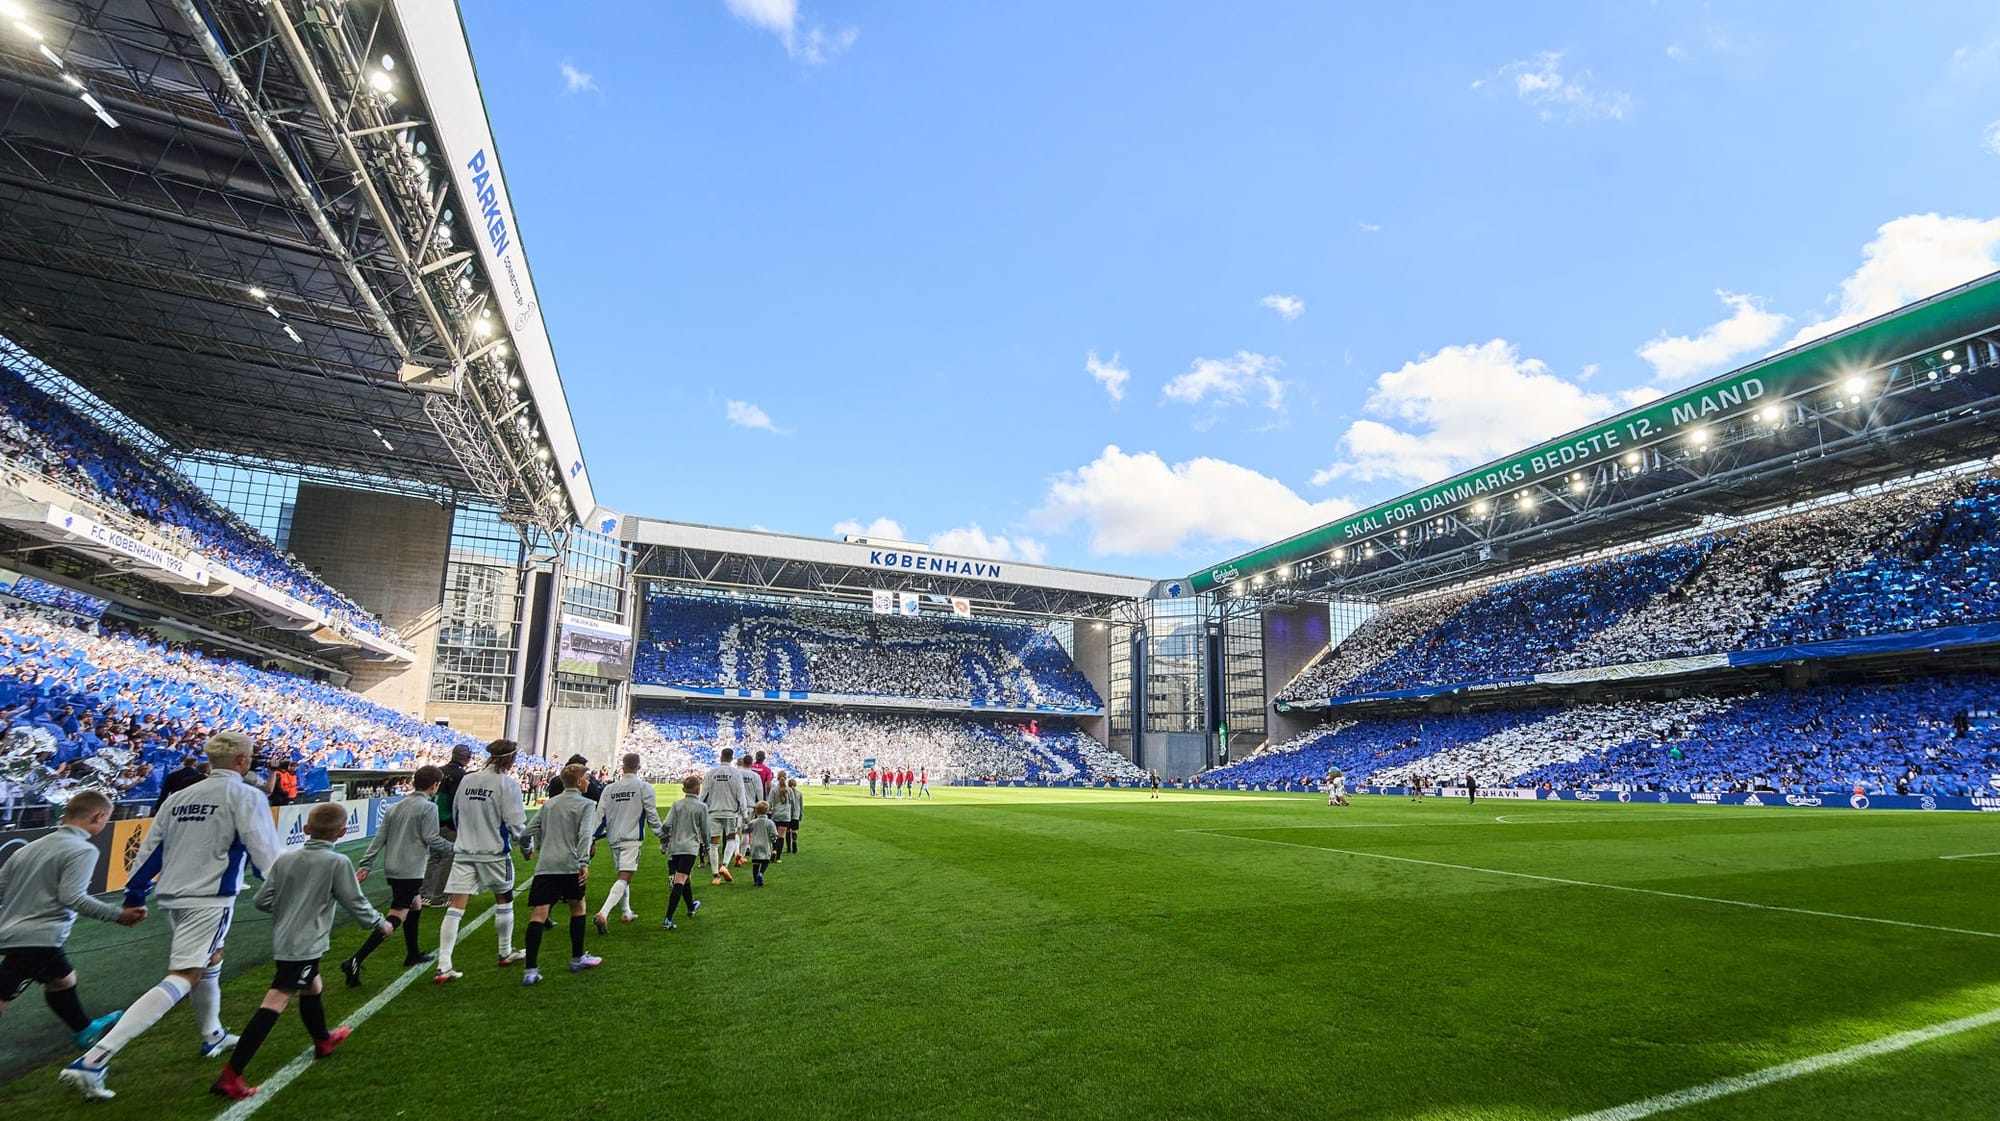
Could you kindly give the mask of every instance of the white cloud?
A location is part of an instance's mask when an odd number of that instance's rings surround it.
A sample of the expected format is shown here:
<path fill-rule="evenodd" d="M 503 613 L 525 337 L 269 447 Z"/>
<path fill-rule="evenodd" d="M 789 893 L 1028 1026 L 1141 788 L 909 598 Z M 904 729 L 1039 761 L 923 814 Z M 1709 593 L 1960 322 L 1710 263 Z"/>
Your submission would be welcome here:
<path fill-rule="evenodd" d="M 592 74 L 579 69 L 566 59 L 560 65 L 560 71 L 565 83 L 565 94 L 575 94 L 586 92 L 600 92 Z"/>
<path fill-rule="evenodd" d="M 1788 316 L 1766 310 L 1758 297 L 1717 290 L 1716 295 L 1733 310 L 1727 318 L 1712 324 L 1694 336 L 1668 336 L 1664 333 L 1638 348 L 1637 354 L 1654 367 L 1654 381 L 1666 387 L 1690 383 L 1699 376 L 1723 370 L 1734 358 L 1766 349 L 1789 322 Z"/>
<path fill-rule="evenodd" d="M 810 65 L 820 65 L 830 61 L 846 51 L 859 39 L 859 29 L 848 25 L 834 32 L 826 32 L 817 25 L 809 30 L 794 55 Z"/>
<path fill-rule="evenodd" d="M 1274 375 L 1283 363 L 1278 359 L 1246 351 L 1239 351 L 1230 359 L 1196 358 L 1188 370 L 1169 381 L 1163 390 L 1164 398 L 1195 407 L 1211 402 L 1218 406 L 1243 403 L 1254 393 L 1262 396 L 1265 407 L 1275 411 L 1283 408 L 1286 383 Z"/>
<path fill-rule="evenodd" d="M 1678 45 L 1668 45 L 1665 49 L 1665 53 L 1669 59 L 1676 61 L 1684 60 L 1687 56 L 1686 50 Z"/>
<path fill-rule="evenodd" d="M 1340 459 L 1312 476 L 1316 486 L 1339 480 L 1431 482 L 1613 413 L 1630 402 L 1632 396 L 1596 394 L 1553 372 L 1540 360 L 1521 357 L 1514 345 L 1501 338 L 1482 345 L 1450 346 L 1379 376 L 1364 405 L 1364 411 L 1376 418 L 1352 421 L 1340 441 Z"/>
<path fill-rule="evenodd" d="M 1492 77 L 1475 80 L 1471 88 L 1510 89 L 1524 103 L 1534 108 L 1541 120 L 1623 119 L 1633 102 L 1626 93 L 1592 88 L 1593 76 L 1587 69 L 1568 76 L 1561 72 L 1562 53 L 1550 51 L 1504 65 Z"/>
<path fill-rule="evenodd" d="M 1981 146 L 1982 150 L 1992 155 L 2000 155 L 2000 120 L 1996 120 L 1988 125 L 1983 132 Z"/>
<path fill-rule="evenodd" d="M 1362 221 L 1357 223 L 1358 228 L 1363 232 L 1372 233 L 1376 233 L 1381 231 L 1384 227 L 1379 223 Z"/>
<path fill-rule="evenodd" d="M 735 18 L 775 34 L 783 43 L 788 55 L 809 65 L 820 65 L 831 61 L 858 41 L 859 29 L 850 25 L 831 32 L 816 24 L 801 31 L 797 0 L 725 0 L 726 7 Z"/>
<path fill-rule="evenodd" d="M 998 560 L 1019 560 L 1029 563 L 1041 563 L 1046 555 L 1046 546 L 1038 540 L 1021 535 L 987 534 L 977 522 L 932 535 L 928 542 L 934 550 L 943 553 Z"/>
<path fill-rule="evenodd" d="M 908 540 L 902 525 L 891 518 L 878 517 L 865 524 L 857 520 L 851 519 L 836 523 L 833 527 L 833 533 L 840 536 L 855 536 L 877 539 Z"/>
<path fill-rule="evenodd" d="M 1272 309 L 1280 314 L 1287 322 L 1297 320 L 1305 311 L 1305 302 L 1298 297 L 1287 295 L 1268 295 L 1260 301 L 1261 306 Z"/>
<path fill-rule="evenodd" d="M 1169 465 L 1155 452 L 1128 454 L 1113 444 L 1091 463 L 1053 478 L 1042 506 L 1030 516 L 1039 525 L 1058 531 L 1081 523 L 1089 533 L 1089 550 L 1095 555 L 1136 555 L 1178 552 L 1192 545 L 1263 544 L 1325 523 L 1354 510 L 1354 504 L 1340 498 L 1311 503 L 1277 480 L 1235 463 L 1204 457 Z"/>
<path fill-rule="evenodd" d="M 1130 371 L 1121 364 L 1117 352 L 1109 361 L 1101 361 L 1093 349 L 1087 355 L 1086 370 L 1092 378 L 1101 384 L 1112 401 L 1122 401 L 1125 395 L 1125 385 L 1130 376 Z"/>
<path fill-rule="evenodd" d="M 1802 328 L 1783 347 L 1788 348 L 1816 339 L 2000 269 L 2000 219 L 1953 218 L 1930 213 L 1899 217 L 1879 227 L 1875 239 L 1862 248 L 1863 264 L 1840 284 L 1838 312 Z"/>
<path fill-rule="evenodd" d="M 752 403 L 730 399 L 726 404 L 725 416 L 729 423 L 742 427 L 766 431 L 778 435 L 789 435 L 789 430 L 779 428 L 762 408 Z"/>

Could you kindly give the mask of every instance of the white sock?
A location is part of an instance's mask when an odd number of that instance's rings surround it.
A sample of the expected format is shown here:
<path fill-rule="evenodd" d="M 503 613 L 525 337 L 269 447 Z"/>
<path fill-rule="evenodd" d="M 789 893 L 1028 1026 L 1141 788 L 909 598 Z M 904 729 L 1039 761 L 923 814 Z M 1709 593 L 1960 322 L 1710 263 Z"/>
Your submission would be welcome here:
<path fill-rule="evenodd" d="M 453 968 L 453 954 L 463 915 L 463 909 L 449 906 L 440 925 L 440 943 L 435 965 L 438 973 L 451 972 Z"/>
<path fill-rule="evenodd" d="M 87 1066 L 102 1067 L 126 1045 L 160 1020 L 191 991 L 190 984 L 178 976 L 168 976 L 132 1003 L 118 1022 L 97 1046 L 93 1047 L 83 1058 Z"/>
<path fill-rule="evenodd" d="M 628 883 L 621 879 L 614 882 L 604 903 L 597 913 L 600 918 L 606 916 L 611 912 L 612 908 L 626 898 L 628 891 Z M 631 913 L 629 904 L 624 908 L 624 913 Z"/>
<path fill-rule="evenodd" d="M 219 1015 L 221 999 L 219 980 L 221 968 L 219 963 L 207 968 L 191 993 L 191 1007 L 201 1039 L 206 1043 L 224 1034 Z"/>
<path fill-rule="evenodd" d="M 500 903 L 496 901 L 494 919 L 497 936 L 499 957 L 508 957 L 512 951 L 511 939 L 515 923 L 515 919 L 512 902 Z"/>
<path fill-rule="evenodd" d="M 739 844 L 740 838 L 736 836 L 731 836 L 726 843 L 723 854 L 723 866 L 727 867 L 733 861 L 739 850 Z"/>

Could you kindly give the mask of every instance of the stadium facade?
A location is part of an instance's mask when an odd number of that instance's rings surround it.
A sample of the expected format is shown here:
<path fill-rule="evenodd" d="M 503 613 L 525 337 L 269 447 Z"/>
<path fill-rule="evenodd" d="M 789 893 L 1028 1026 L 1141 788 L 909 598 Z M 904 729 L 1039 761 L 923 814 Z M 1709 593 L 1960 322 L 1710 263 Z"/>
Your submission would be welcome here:
<path fill-rule="evenodd" d="M 976 736 L 1049 720 L 1141 767 L 1191 776 L 1337 719 L 1573 703 L 1864 674 L 1984 666 L 1996 634 L 1919 625 L 1838 647 L 1798 641 L 1634 663 L 1496 665 L 1475 681 L 1355 676 L 1317 695 L 1299 682 L 1381 611 L 1422 611 L 1552 571 L 1725 534 L 1843 496 L 1868 496 L 1979 467 L 2000 451 L 2000 278 L 1988 277 L 1178 579 L 1143 579 L 943 553 L 902 542 L 834 541 L 676 523 L 599 508 L 576 433 L 462 26 L 453 5 L 407 0 L 322 6 L 175 0 L 78 6 L 0 35 L 0 366 L 15 434 L 0 473 L 0 579 L 44 598 L 81 595 L 99 616 L 343 685 L 392 710 L 484 738 L 511 735 L 544 755 L 607 758 L 641 712 L 767 728 L 843 712 L 944 719 Z M 923 686 L 870 692 L 851 666 L 894 647 L 925 668 Z"/>

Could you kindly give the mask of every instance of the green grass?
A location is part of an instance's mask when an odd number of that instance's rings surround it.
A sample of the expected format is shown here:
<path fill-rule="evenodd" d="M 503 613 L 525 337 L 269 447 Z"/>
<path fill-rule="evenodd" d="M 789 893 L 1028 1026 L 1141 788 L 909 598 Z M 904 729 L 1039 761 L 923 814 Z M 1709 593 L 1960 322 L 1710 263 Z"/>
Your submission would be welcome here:
<path fill-rule="evenodd" d="M 636 886 L 643 921 L 590 940 L 607 965 L 585 976 L 561 972 L 562 934 L 549 941 L 558 968 L 535 990 L 493 967 L 490 925 L 460 943 L 467 980 L 442 989 L 416 984 L 274 1099 L 266 1116 L 388 1117 L 467 1112 L 496 1118 L 586 1116 L 1136 1117 L 1564 1118 L 2000 1007 L 2000 939 L 1394 862 L 1337 850 L 2000 933 L 2000 861 L 1939 861 L 1939 855 L 2000 850 L 2000 821 L 1976 815 L 1358 800 L 1343 812 L 1309 797 L 1090 791 L 944 790 L 934 803 L 876 803 L 849 791 L 810 797 L 801 853 L 774 869 L 768 887 L 698 885 L 704 914 L 664 933 L 665 865 L 651 849 Z M 1665 1115 L 1674 1118 L 1986 1118 L 2000 1114 L 2000 1026 Z M 203 1091 L 215 1068 L 194 1058 L 189 1014 L 178 1010 L 113 1064 L 117 1101 L 85 1111 L 91 1117 L 209 1117 L 220 1109 Z M 52 1019 L 32 992 L 0 1021 L 1 1108 L 21 1117 L 74 1108 L 53 1079 Z M 165 952 L 147 928 L 80 927 L 77 957 L 92 1007 L 131 997 L 159 977 Z M 269 978 L 258 957 L 266 925 L 248 921 L 233 930 L 223 1019 L 240 1026 Z M 304 1032 L 290 1016 L 250 1072 L 258 1082 L 304 1048 Z M 363 990 L 330 989 L 329 1013 L 343 1016 L 395 975 L 393 941 Z M 592 876 L 593 905 L 608 886 L 608 855 Z M 361 940 L 351 927 L 336 932 L 336 956 Z"/>

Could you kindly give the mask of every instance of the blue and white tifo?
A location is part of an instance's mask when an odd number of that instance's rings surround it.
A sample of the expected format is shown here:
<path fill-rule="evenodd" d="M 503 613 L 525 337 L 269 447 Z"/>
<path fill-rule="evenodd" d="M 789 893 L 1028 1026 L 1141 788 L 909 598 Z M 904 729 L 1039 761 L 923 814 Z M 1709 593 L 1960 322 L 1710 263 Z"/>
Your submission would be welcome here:
<path fill-rule="evenodd" d="M 633 511 L 602 507 L 529 260 L 529 245 L 456 5 L 420 0 L 329 7 L 295 83 L 261 82 L 236 37 L 282 16 L 281 6 L 214 0 L 197 41 L 165 5 L 137 5 L 115 33 L 46 3 L 0 32 L 44 45 L 0 55 L 0 69 L 41 117 L 97 124 L 0 150 L 14 212 L 60 217 L 21 225 L 0 272 L 0 707 L 10 713 L 0 764 L 36 828 L 77 788 L 104 788 L 141 813 L 210 730 L 229 726 L 255 736 L 265 777 L 312 799 L 370 794 L 416 767 L 508 738 L 528 769 L 580 752 L 601 767 L 626 750 L 662 779 L 747 749 L 814 781 L 853 781 L 873 765 L 945 782 L 1308 790 L 1337 770 L 1352 789 L 1473 789 L 1496 799 L 1839 810 L 1992 810 L 2000 775 L 2000 275 L 1968 278 L 1918 300 L 1254 547 L 1144 574 L 1085 571 L 877 537 L 803 536 L 675 521 L 684 494 L 629 479 Z M 175 167 L 213 187 L 212 213 L 133 216 L 119 176 L 52 176 L 51 167 Z M 192 147 L 158 115 L 192 84 L 216 92 L 229 119 L 286 125 L 216 133 Z M 329 197 L 296 182 L 271 145 L 331 153 L 352 189 Z M 284 96 L 298 84 L 346 107 L 339 135 Z M 73 59 L 125 59 L 119 83 L 93 86 Z M 1234 451 L 1218 427 L 1197 438 L 1217 457 Z M 1195 540 L 1235 540 L 1222 524 L 1195 527 Z"/>

